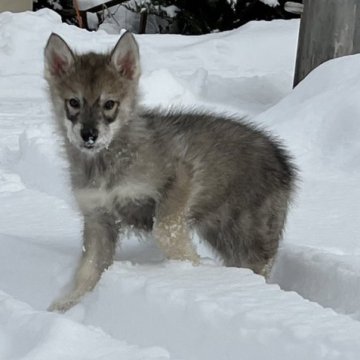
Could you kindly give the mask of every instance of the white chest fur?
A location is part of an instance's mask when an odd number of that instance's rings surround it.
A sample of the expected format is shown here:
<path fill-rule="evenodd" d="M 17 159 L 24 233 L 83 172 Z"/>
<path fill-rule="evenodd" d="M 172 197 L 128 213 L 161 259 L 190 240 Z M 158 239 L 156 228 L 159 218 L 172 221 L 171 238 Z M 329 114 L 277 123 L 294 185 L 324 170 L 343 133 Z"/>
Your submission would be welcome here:
<path fill-rule="evenodd" d="M 97 209 L 104 209 L 110 212 L 116 204 L 126 203 L 132 201 L 141 200 L 145 198 L 151 198 L 157 200 L 159 196 L 159 194 L 156 188 L 150 184 L 141 182 L 127 181 L 123 181 L 122 183 L 110 189 L 106 189 L 100 186 L 99 188 L 90 188 L 90 187 L 74 190 L 75 197 L 81 210 L 84 214 L 89 213 Z"/>

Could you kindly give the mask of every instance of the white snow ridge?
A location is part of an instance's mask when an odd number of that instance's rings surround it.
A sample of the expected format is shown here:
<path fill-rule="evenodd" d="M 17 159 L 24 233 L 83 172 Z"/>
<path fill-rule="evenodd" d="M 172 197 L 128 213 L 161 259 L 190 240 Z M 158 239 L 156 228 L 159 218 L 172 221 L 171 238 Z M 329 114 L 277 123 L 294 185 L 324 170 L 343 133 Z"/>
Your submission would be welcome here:
<path fill-rule="evenodd" d="M 358 360 L 360 352 L 360 221 L 360 125 L 360 55 L 330 61 L 312 72 L 295 90 L 291 89 L 298 28 L 298 21 L 253 22 L 233 31 L 194 37 L 167 35 L 137 35 L 142 57 L 141 101 L 148 106 L 181 106 L 244 115 L 281 138 L 294 156 L 300 169 L 301 177 L 297 198 L 291 209 L 283 242 L 269 282 L 248 270 L 222 267 L 203 244 L 194 239 L 203 258 L 201 265 L 194 267 L 188 263 L 166 261 L 151 239 L 140 242 L 130 235 L 119 247 L 115 263 L 103 276 L 97 287 L 65 315 L 46 312 L 46 308 L 70 280 L 81 252 L 81 219 L 70 192 L 65 161 L 62 156 L 60 142 L 55 133 L 43 77 L 43 48 L 51 31 L 60 34 L 78 51 L 105 51 L 115 44 L 118 37 L 100 32 L 91 33 L 62 23 L 55 13 L 45 10 L 35 13 L 0 13 L 0 360 L 262 360 L 266 359 L 283 360 Z"/>

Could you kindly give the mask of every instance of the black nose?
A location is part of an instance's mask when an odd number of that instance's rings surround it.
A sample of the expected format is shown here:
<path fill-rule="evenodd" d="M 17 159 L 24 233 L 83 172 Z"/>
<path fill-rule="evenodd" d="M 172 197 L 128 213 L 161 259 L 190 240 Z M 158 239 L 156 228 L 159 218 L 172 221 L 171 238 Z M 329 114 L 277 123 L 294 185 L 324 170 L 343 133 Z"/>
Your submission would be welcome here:
<path fill-rule="evenodd" d="M 95 142 L 98 136 L 98 130 L 94 128 L 83 128 L 81 131 L 81 136 L 85 143 L 91 143 Z"/>

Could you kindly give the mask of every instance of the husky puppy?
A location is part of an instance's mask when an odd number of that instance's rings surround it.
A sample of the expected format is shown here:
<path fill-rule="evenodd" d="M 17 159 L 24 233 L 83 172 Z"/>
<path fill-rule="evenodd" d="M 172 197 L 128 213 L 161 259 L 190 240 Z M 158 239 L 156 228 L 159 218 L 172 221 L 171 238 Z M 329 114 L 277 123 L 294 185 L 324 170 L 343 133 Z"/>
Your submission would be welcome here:
<path fill-rule="evenodd" d="M 142 109 L 136 104 L 140 71 L 138 46 L 132 34 L 127 32 L 121 38 L 111 52 L 106 54 L 89 53 L 81 55 L 75 54 L 61 37 L 52 33 L 45 48 L 45 74 L 58 128 L 63 137 L 70 168 L 73 192 L 84 219 L 82 259 L 75 275 L 73 287 L 69 294 L 53 303 L 50 310 L 65 311 L 77 303 L 86 292 L 94 288 L 104 270 L 112 264 L 118 232 L 127 227 L 151 232 L 167 258 L 200 262 L 192 243 L 189 231 L 195 231 L 223 257 L 225 265 L 249 268 L 260 274 L 276 254 L 294 186 L 295 170 L 286 152 L 279 143 L 261 131 L 236 119 L 223 118 L 212 114 L 189 112 L 165 112 Z"/>

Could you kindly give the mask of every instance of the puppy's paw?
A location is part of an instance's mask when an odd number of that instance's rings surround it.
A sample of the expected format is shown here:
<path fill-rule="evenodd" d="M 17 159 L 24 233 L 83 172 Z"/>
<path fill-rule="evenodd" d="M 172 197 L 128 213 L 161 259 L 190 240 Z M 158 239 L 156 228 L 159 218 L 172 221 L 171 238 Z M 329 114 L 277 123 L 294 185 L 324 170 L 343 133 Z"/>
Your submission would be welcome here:
<path fill-rule="evenodd" d="M 74 306 L 79 303 L 80 299 L 81 298 L 70 297 L 72 296 L 67 296 L 54 301 L 48 308 L 47 310 L 51 312 L 65 313 L 67 311 Z"/>

